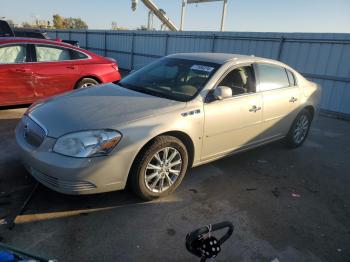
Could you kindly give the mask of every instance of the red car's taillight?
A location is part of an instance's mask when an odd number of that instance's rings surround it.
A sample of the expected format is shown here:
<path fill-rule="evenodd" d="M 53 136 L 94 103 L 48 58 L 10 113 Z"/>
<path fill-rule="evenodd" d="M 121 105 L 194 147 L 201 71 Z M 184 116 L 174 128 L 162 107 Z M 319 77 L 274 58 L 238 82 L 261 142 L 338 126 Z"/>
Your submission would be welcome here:
<path fill-rule="evenodd" d="M 118 67 L 119 66 L 115 63 L 111 65 L 113 66 L 112 67 L 117 71 L 119 70 Z"/>

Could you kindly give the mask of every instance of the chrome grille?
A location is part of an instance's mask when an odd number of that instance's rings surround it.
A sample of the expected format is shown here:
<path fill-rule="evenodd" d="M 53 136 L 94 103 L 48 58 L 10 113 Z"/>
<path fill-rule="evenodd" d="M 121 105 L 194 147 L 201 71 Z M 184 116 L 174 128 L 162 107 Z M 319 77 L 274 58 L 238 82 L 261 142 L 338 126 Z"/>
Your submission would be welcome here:
<path fill-rule="evenodd" d="M 45 130 L 41 127 L 34 121 L 30 118 L 26 116 L 22 119 L 23 136 L 26 142 L 31 145 L 35 147 L 39 147 L 42 143 L 45 138 L 46 134 Z"/>

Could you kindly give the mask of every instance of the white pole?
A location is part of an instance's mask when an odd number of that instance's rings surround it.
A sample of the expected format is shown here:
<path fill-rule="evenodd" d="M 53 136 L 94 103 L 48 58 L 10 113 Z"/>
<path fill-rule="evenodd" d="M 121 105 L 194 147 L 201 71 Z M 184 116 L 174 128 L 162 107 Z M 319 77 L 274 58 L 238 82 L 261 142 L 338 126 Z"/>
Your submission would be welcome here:
<path fill-rule="evenodd" d="M 184 23 L 185 9 L 187 4 L 187 0 L 183 0 L 182 3 L 182 9 L 181 16 L 180 27 L 180 31 L 183 31 Z"/>
<path fill-rule="evenodd" d="M 151 21 L 153 14 L 151 10 L 148 12 L 148 21 L 147 30 L 151 30 L 151 24 L 152 22 Z"/>
<path fill-rule="evenodd" d="M 222 14 L 221 24 L 221 28 L 220 31 L 224 31 L 224 26 L 226 15 L 227 4 L 227 0 L 224 0 Z"/>

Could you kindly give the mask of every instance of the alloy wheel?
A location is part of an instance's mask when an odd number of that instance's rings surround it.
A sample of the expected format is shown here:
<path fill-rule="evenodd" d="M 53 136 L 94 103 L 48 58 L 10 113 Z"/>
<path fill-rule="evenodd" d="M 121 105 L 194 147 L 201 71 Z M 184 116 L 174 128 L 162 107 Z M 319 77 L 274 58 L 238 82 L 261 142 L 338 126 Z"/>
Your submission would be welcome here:
<path fill-rule="evenodd" d="M 305 115 L 301 115 L 296 124 L 295 127 L 293 134 L 293 138 L 295 142 L 296 143 L 298 144 L 302 142 L 305 138 L 307 134 L 309 127 L 310 122 L 309 121 L 308 117 Z"/>
<path fill-rule="evenodd" d="M 144 176 L 146 187 L 151 191 L 155 193 L 161 193 L 167 190 L 175 183 L 179 176 L 181 172 L 182 166 L 182 160 L 181 155 L 178 150 L 172 147 L 165 147 L 154 154 L 148 163 L 146 167 Z"/>
<path fill-rule="evenodd" d="M 92 83 L 86 83 L 82 85 L 81 88 L 85 88 L 95 85 Z"/>

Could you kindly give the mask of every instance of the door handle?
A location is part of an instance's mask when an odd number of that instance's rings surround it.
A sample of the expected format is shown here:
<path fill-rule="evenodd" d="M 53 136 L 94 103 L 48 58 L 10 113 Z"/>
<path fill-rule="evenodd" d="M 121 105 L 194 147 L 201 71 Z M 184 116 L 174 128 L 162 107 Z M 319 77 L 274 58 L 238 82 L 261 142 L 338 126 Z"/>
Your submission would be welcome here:
<path fill-rule="evenodd" d="M 254 113 L 262 109 L 260 108 L 262 107 L 258 107 L 254 105 L 254 107 L 253 105 L 251 109 L 249 109 L 249 112 L 254 112 Z"/>
<path fill-rule="evenodd" d="M 291 97 L 289 101 L 290 102 L 294 103 L 294 101 L 295 103 L 298 99 L 294 97 Z"/>
<path fill-rule="evenodd" d="M 12 71 L 16 72 L 21 73 L 29 72 L 29 69 L 21 68 L 17 68 Z"/>

